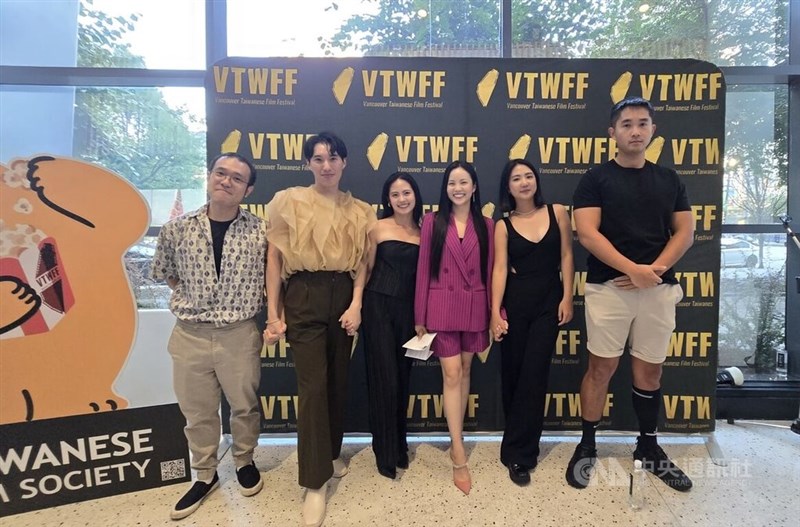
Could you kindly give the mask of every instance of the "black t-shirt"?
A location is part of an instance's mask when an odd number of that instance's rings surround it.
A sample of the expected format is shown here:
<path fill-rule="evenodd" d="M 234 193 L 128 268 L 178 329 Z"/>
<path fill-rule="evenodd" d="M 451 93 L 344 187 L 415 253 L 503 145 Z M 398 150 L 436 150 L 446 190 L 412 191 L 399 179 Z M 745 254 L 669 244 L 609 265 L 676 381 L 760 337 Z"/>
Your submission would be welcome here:
<path fill-rule="evenodd" d="M 218 279 L 219 278 L 221 267 L 221 263 L 224 237 L 233 220 L 225 221 L 217 221 L 209 219 L 212 236 L 213 250 L 217 275 Z"/>
<path fill-rule="evenodd" d="M 659 255 L 671 237 L 671 219 L 674 212 L 691 210 L 684 185 L 674 170 L 662 167 L 647 161 L 643 168 L 624 168 L 612 160 L 587 171 L 577 186 L 573 198 L 573 208 L 601 207 L 601 222 L 599 230 L 623 256 L 639 264 L 651 264 Z M 621 271 L 611 268 L 590 253 L 588 260 L 587 283 L 601 283 L 622 275 Z M 662 276 L 664 283 L 677 283 L 673 269 L 668 269 Z"/>

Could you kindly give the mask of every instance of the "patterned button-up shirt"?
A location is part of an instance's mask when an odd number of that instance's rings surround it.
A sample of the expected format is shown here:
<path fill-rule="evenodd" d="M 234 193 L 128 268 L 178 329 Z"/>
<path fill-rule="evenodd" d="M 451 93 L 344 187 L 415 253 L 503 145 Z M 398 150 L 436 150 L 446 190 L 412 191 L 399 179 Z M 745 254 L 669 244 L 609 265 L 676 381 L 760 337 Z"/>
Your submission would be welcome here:
<path fill-rule="evenodd" d="M 219 278 L 216 272 L 210 223 L 205 205 L 199 209 L 172 220 L 163 226 L 160 232 L 152 267 L 152 276 L 156 279 L 175 279 L 179 280 L 170 297 L 170 309 L 178 319 L 189 322 L 203 322 L 221 326 L 251 318 L 257 314 L 264 304 L 265 287 L 266 223 L 256 216 L 242 209 L 227 230 L 224 238 Z"/>

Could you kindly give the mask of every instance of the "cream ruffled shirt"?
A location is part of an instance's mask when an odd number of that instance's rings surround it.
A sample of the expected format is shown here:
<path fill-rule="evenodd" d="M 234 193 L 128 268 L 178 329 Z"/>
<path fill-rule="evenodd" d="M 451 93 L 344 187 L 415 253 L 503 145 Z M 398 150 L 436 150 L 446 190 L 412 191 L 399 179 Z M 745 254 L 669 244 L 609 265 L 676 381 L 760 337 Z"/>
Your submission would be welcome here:
<path fill-rule="evenodd" d="M 267 206 L 268 223 L 267 232 L 268 243 L 273 244 L 281 251 L 283 262 L 281 276 L 285 279 L 298 271 L 330 271 L 349 272 L 353 278 L 369 247 L 368 233 L 378 220 L 371 205 L 352 197 L 350 193 L 339 193 L 335 199 L 324 196 L 310 187 L 293 187 L 276 193 Z"/>

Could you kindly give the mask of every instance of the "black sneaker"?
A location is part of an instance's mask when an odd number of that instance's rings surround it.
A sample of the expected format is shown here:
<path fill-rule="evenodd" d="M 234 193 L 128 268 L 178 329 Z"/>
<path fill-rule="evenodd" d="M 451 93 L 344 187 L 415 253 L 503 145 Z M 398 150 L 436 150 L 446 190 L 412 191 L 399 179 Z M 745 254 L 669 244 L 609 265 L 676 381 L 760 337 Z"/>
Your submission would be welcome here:
<path fill-rule="evenodd" d="M 263 481 L 260 473 L 253 462 L 250 464 L 239 468 L 236 472 L 238 481 L 240 485 L 240 490 L 243 495 L 248 497 L 256 494 L 263 488 Z"/>
<path fill-rule="evenodd" d="M 521 486 L 525 486 L 529 484 L 531 480 L 530 474 L 528 468 L 522 465 L 516 463 L 508 464 L 509 476 L 511 481 L 517 485 Z"/>
<path fill-rule="evenodd" d="M 580 444 L 576 448 L 574 453 L 568 464 L 566 472 L 566 479 L 569 485 L 575 488 L 582 489 L 587 487 L 591 478 L 597 455 L 596 448 Z"/>
<path fill-rule="evenodd" d="M 210 483 L 205 483 L 201 481 L 196 481 L 186 494 L 180 499 L 173 509 L 170 514 L 171 519 L 176 520 L 182 519 L 190 515 L 199 508 L 205 498 L 214 490 L 219 486 L 219 479 L 216 471 L 213 478 Z"/>
<path fill-rule="evenodd" d="M 689 477 L 671 461 L 661 447 L 657 445 L 648 448 L 639 446 L 637 438 L 637 446 L 633 454 L 634 460 L 640 460 L 644 469 L 654 474 L 666 484 L 673 489 L 683 492 L 689 491 L 692 487 L 692 483 Z"/>

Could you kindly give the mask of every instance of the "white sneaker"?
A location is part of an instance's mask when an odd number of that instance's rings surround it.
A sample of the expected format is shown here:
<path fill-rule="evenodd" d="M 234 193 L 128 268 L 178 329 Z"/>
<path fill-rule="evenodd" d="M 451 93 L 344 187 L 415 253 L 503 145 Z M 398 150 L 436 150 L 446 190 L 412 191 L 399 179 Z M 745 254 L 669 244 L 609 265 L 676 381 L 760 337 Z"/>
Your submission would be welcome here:
<path fill-rule="evenodd" d="M 302 511 L 304 525 L 307 527 L 318 527 L 322 524 L 325 517 L 326 509 L 326 501 L 327 483 L 319 489 L 307 489 Z"/>
<path fill-rule="evenodd" d="M 332 461 L 333 465 L 333 477 L 340 478 L 344 476 L 349 472 L 349 468 L 341 458 L 337 458 Z"/>

